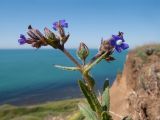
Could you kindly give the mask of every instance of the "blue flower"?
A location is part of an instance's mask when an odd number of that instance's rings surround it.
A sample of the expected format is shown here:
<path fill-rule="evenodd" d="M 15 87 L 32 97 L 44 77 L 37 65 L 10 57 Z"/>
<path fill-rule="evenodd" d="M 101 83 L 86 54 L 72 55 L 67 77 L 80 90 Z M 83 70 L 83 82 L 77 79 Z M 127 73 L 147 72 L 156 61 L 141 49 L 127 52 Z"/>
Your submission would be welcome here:
<path fill-rule="evenodd" d="M 117 52 L 121 52 L 121 51 L 126 49 L 130 47 L 129 46 L 126 42 L 125 44 L 125 40 L 123 38 L 123 33 L 121 32 L 119 32 L 119 35 L 112 35 L 112 37 L 109 42 L 111 43 L 109 44 L 115 48 Z"/>
<path fill-rule="evenodd" d="M 68 28 L 68 23 L 64 20 L 59 20 L 58 22 L 54 22 L 53 24 L 53 28 L 56 32 L 59 27 L 65 28 Z"/>
<path fill-rule="evenodd" d="M 22 34 L 20 34 L 20 39 L 18 39 L 19 44 L 22 45 L 26 43 L 27 41 L 26 37 Z"/>

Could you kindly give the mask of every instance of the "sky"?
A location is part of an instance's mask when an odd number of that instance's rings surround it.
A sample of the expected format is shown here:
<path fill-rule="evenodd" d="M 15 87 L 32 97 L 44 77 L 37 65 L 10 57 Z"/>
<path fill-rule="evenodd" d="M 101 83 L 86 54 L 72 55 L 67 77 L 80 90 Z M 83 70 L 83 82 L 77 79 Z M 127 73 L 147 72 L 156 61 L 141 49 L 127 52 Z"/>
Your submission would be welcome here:
<path fill-rule="evenodd" d="M 0 49 L 9 48 L 31 48 L 30 45 L 26 45 L 20 46 L 17 41 L 19 37 L 19 34 L 26 34 L 28 25 L 32 25 L 33 27 L 39 29 L 42 33 L 45 26 L 52 30 L 52 23 L 60 19 L 64 19 L 68 22 L 69 26 L 65 31 L 70 33 L 70 38 L 66 44 L 66 48 L 77 48 L 80 42 L 84 42 L 90 48 L 98 48 L 100 44 L 101 38 L 105 39 L 110 38 L 112 34 L 116 34 L 120 31 L 124 32 L 124 38 L 131 48 L 145 44 L 154 43 L 160 43 L 160 0 L 0 0 Z"/>

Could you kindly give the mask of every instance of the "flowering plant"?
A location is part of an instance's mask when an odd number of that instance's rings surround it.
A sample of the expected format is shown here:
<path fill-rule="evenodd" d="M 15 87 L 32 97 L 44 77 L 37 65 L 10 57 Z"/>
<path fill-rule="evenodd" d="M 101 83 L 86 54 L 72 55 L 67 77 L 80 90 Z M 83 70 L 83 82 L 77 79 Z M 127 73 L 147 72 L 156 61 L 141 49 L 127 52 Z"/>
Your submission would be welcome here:
<path fill-rule="evenodd" d="M 49 45 L 53 47 L 54 49 L 58 49 L 64 53 L 76 66 L 74 67 L 70 67 L 58 65 L 55 65 L 55 67 L 65 70 L 69 70 L 73 71 L 77 70 L 78 71 L 82 74 L 82 80 L 78 80 L 78 85 L 79 83 L 80 88 L 88 102 L 89 106 L 84 104 L 79 104 L 80 112 L 81 110 L 83 114 L 87 120 L 112 120 L 112 118 L 109 113 L 110 100 L 109 97 L 109 82 L 110 81 L 106 80 L 103 87 L 103 94 L 97 97 L 95 90 L 94 91 L 95 82 L 94 78 L 91 75 L 90 71 L 93 67 L 94 66 L 100 62 L 100 61 L 105 60 L 108 62 L 115 60 L 115 59 L 112 55 L 114 51 L 120 52 L 125 49 L 129 48 L 129 46 L 125 41 L 123 37 L 123 32 L 119 32 L 118 35 L 112 35 L 111 39 L 105 40 L 102 39 L 98 53 L 87 63 L 86 64 L 86 59 L 89 54 L 89 50 L 87 46 L 83 43 L 81 42 L 79 47 L 76 53 L 77 53 L 78 58 L 82 61 L 82 64 L 77 61 L 65 48 L 65 44 L 67 41 L 70 35 L 65 33 L 65 28 L 68 28 L 68 23 L 64 20 L 60 20 L 58 21 L 53 23 L 53 30 L 58 31 L 58 35 L 53 32 L 47 28 L 45 26 L 44 31 L 44 35 L 38 30 L 31 27 L 33 26 L 29 25 L 27 33 L 29 37 L 27 38 L 23 35 L 21 33 L 19 40 L 17 41 L 21 44 L 19 45 L 27 44 L 31 44 L 33 47 L 38 48 Z M 100 97 L 102 99 L 97 99 Z"/>

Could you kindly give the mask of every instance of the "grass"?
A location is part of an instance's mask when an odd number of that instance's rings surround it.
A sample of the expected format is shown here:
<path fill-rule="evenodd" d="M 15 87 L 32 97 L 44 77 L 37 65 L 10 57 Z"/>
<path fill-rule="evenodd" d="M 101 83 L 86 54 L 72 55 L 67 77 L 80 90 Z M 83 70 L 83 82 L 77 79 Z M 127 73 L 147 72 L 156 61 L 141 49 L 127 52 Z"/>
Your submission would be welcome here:
<path fill-rule="evenodd" d="M 28 106 L 18 106 L 20 107 L 9 105 L 4 105 L 0 106 L 0 120 L 47 120 L 47 118 L 52 117 L 59 116 L 68 120 L 82 120 L 83 118 L 78 109 L 78 108 L 77 104 L 82 101 L 84 100 L 80 99 L 73 99 L 71 100 L 67 100 L 52 102 L 50 102 L 43 104 Z"/>
<path fill-rule="evenodd" d="M 151 44 L 149 45 L 145 45 L 141 47 L 137 47 L 135 50 L 138 58 L 139 56 L 143 61 L 147 61 L 146 60 L 148 56 L 146 53 L 146 51 L 149 47 L 150 48 L 154 50 L 153 53 L 154 54 L 158 54 L 156 55 L 160 54 L 160 44 Z"/>

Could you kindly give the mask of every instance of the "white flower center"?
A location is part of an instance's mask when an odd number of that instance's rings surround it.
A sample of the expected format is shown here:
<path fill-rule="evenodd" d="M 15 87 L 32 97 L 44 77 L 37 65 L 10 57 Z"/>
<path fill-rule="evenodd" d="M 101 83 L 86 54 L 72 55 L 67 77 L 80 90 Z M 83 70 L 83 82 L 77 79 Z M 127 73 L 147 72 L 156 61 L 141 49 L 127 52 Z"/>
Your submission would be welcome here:
<path fill-rule="evenodd" d="M 116 43 L 117 45 L 121 45 L 122 44 L 122 40 L 117 40 Z"/>

